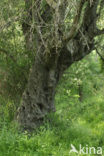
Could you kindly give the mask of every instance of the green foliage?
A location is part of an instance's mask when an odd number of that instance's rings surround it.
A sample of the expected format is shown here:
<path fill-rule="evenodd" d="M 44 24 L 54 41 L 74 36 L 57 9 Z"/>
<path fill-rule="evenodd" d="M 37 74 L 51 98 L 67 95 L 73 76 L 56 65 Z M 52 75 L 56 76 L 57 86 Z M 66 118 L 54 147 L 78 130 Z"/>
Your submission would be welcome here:
<path fill-rule="evenodd" d="M 45 120 L 44 126 L 42 126 L 34 132 L 30 134 L 26 131 L 22 132 L 17 128 L 19 127 L 15 121 L 12 121 L 13 116 L 16 109 L 13 101 L 8 100 L 0 97 L 1 106 L 0 107 L 0 116 L 2 117 L 0 120 L 0 156 L 15 156 L 13 155 L 20 156 L 78 156 L 73 153 L 69 154 L 70 148 L 70 144 L 73 144 L 78 150 L 79 144 L 86 146 L 103 147 L 104 151 L 104 109 L 103 104 L 104 102 L 103 97 L 104 91 L 103 79 L 103 75 L 100 71 L 99 61 L 95 62 L 97 56 L 93 53 L 90 57 L 91 59 L 88 57 L 72 66 L 65 74 L 62 79 L 57 89 L 56 100 L 56 112 L 54 115 L 53 113 L 48 115 Z M 79 101 L 78 90 L 79 78 L 81 82 L 83 94 L 83 101 L 81 102 Z M 78 78 L 78 82 L 73 80 L 74 78 Z M 83 74 L 80 72 L 79 67 L 82 69 Z M 73 73 L 71 78 L 70 75 L 71 71 Z"/>
<path fill-rule="evenodd" d="M 22 29 L 22 27 L 21 23 L 23 19 L 22 20 L 22 15 L 24 8 L 24 2 L 20 0 L 18 2 L 14 0 L 7 0 L 3 1 L 0 1 L 0 8 L 1 6 L 0 15 L 0 24 L 1 22 L 0 29 L 1 27 L 0 34 L 0 89 L 3 97 L 8 98 L 8 97 L 16 102 L 19 101 L 22 94 L 26 85 L 29 73 L 30 68 L 33 63 L 34 57 L 32 52 L 30 50 L 29 52 L 25 50 L 25 41 Z"/>
<path fill-rule="evenodd" d="M 16 95 L 19 96 L 22 94 L 28 79 L 29 71 L 33 62 L 34 58 L 31 51 L 29 54 L 24 48 L 24 40 L 21 28 L 19 25 L 19 23 L 15 23 L 12 27 L 11 25 L 10 32 L 5 30 L 5 33 L 1 34 L 0 49 L 0 68 L 1 72 L 0 73 L 0 77 L 1 87 L 3 91 L 2 90 L 3 95 L 11 97 L 16 98 Z M 7 40 L 6 43 L 5 49 L 3 48 L 5 43 L 5 40 Z M 12 34 L 12 32 L 11 32 L 13 27 L 15 27 Z M 13 34 L 12 35 L 12 36 L 9 35 Z M 14 34 L 14 39 L 13 37 Z M 2 39 L 3 37 L 3 41 Z M 8 38 L 8 40 L 6 39 Z"/>
<path fill-rule="evenodd" d="M 56 104 L 56 113 L 48 116 L 49 120 L 45 119 L 45 124 L 36 131 L 31 134 L 26 131 L 22 133 L 19 129 L 19 126 L 14 120 L 21 96 L 26 85 L 30 69 L 33 63 L 34 59 L 34 54 L 30 51 L 25 51 L 25 41 L 23 33 L 21 24 L 25 18 L 22 13 L 24 9 L 24 1 L 20 0 L 1 0 L 0 3 L 0 29 L 1 27 L 0 34 L 0 156 L 65 156 L 69 156 L 70 144 L 75 145 L 78 149 L 79 144 L 93 146 L 97 147 L 100 146 L 104 148 L 104 108 L 103 104 L 104 102 L 103 98 L 104 94 L 104 85 L 103 75 L 100 69 L 104 70 L 104 62 L 99 62 L 95 52 L 88 56 L 84 59 L 72 65 L 71 68 L 66 71 L 57 88 L 57 93 L 55 98 Z M 77 12 L 76 8 L 73 8 L 73 1 L 69 1 L 72 9 L 66 10 L 65 25 L 61 28 L 65 29 L 66 34 L 68 32 L 73 22 L 72 18 Z M 54 26 L 47 28 L 47 34 L 44 30 L 46 40 L 51 37 L 50 32 L 54 32 Z M 102 20 L 103 18 L 103 10 L 101 14 L 101 19 L 98 19 L 97 25 L 101 30 L 104 24 Z M 45 0 L 43 0 L 41 4 L 40 10 L 42 15 L 44 15 L 44 10 L 47 6 Z M 100 45 L 103 46 L 104 41 L 101 36 L 95 39 L 96 42 L 100 42 Z M 53 22 L 49 13 L 47 20 Z M 80 96 L 82 96 L 82 101 L 79 100 Z M 100 52 L 103 51 L 99 47 Z M 71 156 L 75 156 L 72 153 Z"/>
<path fill-rule="evenodd" d="M 104 73 L 104 62 L 101 58 L 99 59 L 101 70 L 101 72 Z M 103 57 L 104 59 L 104 56 Z"/>
<path fill-rule="evenodd" d="M 9 122 L 13 121 L 16 111 L 16 104 L 14 103 L 15 102 L 9 99 L 4 99 L 4 97 L 0 96 L 0 105 L 1 103 L 0 108 L 0 119 L 1 117 L 0 121 L 3 123 L 4 122 L 10 123 Z"/>

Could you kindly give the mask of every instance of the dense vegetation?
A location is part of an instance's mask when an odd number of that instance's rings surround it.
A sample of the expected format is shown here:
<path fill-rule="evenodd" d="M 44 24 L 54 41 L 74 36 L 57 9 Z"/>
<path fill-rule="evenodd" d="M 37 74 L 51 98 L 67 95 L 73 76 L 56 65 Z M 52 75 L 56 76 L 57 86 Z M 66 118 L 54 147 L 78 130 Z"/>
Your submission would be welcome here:
<path fill-rule="evenodd" d="M 74 144 L 77 149 L 79 144 L 97 147 L 104 147 L 104 105 L 103 107 L 104 101 L 103 97 L 104 91 L 104 87 L 103 83 L 104 75 L 101 71 L 101 67 L 100 63 L 99 58 L 95 52 L 89 56 L 77 63 L 71 66 L 71 68 L 66 71 L 57 88 L 57 92 L 55 100 L 56 104 L 56 113 L 48 115 L 49 120 L 45 119 L 45 124 L 31 134 L 26 131 L 23 132 L 19 131 L 17 123 L 13 120 L 14 114 L 16 111 L 16 106 L 14 101 L 8 98 L 3 98 L 3 96 L 0 96 L 0 152 L 0 156 L 15 156 L 13 155 L 20 156 L 61 156 L 66 156 L 70 155 L 74 156 L 74 154 L 69 154 L 70 148 L 70 144 Z M 81 85 L 81 101 L 79 95 L 79 85 Z"/>
<path fill-rule="evenodd" d="M 73 30 L 73 19 L 77 17 L 78 5 L 84 0 L 69 0 L 68 5 L 64 4 L 67 9 L 63 8 L 65 12 L 65 19 L 61 26 L 56 20 L 58 16 L 54 10 L 56 3 L 51 4 L 49 0 L 42 0 L 39 9 L 40 12 L 39 17 L 43 23 L 39 23 L 43 27 L 40 34 L 43 39 L 41 43 L 35 42 L 38 35 L 36 36 L 35 28 L 40 25 L 35 25 L 34 17 L 32 16 L 34 12 L 34 3 L 32 3 L 32 10 L 24 3 L 28 0 L 23 1 L 19 0 L 1 0 L 0 3 L 0 156 L 74 156 L 79 154 L 70 153 L 71 145 L 72 143 L 78 151 L 80 144 L 85 147 L 102 147 L 104 153 L 104 97 L 104 56 L 103 52 L 104 42 L 104 21 L 103 23 L 104 15 L 104 4 L 103 0 L 94 0 L 99 3 L 97 8 L 96 21 L 99 35 L 93 38 L 90 34 L 91 32 L 87 34 L 86 27 L 79 28 L 84 21 L 84 27 L 88 24 L 83 19 L 85 8 L 89 9 L 90 12 L 95 16 L 91 11 L 91 6 L 93 10 L 93 0 L 86 1 L 84 6 L 81 11 L 82 11 L 81 18 L 77 22 L 78 29 L 77 27 L 72 37 L 72 48 L 71 43 L 66 40 L 63 40 L 63 33 L 68 34 L 69 30 Z M 41 47 L 43 43 L 49 47 L 45 49 L 44 56 L 45 56 L 44 61 L 47 65 L 47 70 L 51 71 L 51 66 L 55 66 L 53 62 L 57 61 L 57 56 L 60 56 L 62 52 L 62 60 L 57 63 L 60 70 L 65 67 L 62 77 L 56 86 L 55 93 L 55 100 L 56 112 L 52 113 L 46 115 L 41 126 L 31 132 L 27 130 L 21 130 L 20 126 L 17 121 L 17 111 L 21 103 L 23 93 L 27 85 L 29 77 L 37 53 L 37 49 Z M 77 56 L 80 61 L 76 63 L 76 52 L 74 55 L 70 53 L 78 47 L 79 49 Z M 80 47 L 84 47 L 87 56 L 82 59 L 80 48 Z M 54 58 L 50 52 L 55 49 L 56 60 Z M 46 75 L 50 76 L 50 83 L 52 78 L 55 78 L 50 72 Z M 68 54 L 69 58 L 63 58 L 66 51 Z M 91 50 L 90 47 L 91 45 L 95 44 L 95 49 Z M 78 41 L 78 46 L 74 46 L 75 40 Z M 85 16 L 89 23 L 93 20 L 88 18 Z M 72 58 L 72 65 L 68 68 L 70 63 L 69 63 Z M 64 50 L 65 47 L 67 42 L 67 49 Z M 47 13 L 50 9 L 49 16 Z M 45 28 L 44 24 L 43 20 L 45 20 Z M 90 39 L 94 42 L 92 44 Z M 37 85 L 37 91 L 38 89 L 38 83 Z M 60 54 L 58 55 L 58 50 Z M 58 25 L 59 31 L 57 28 Z M 60 23 L 61 18 L 59 20 Z M 46 90 L 47 92 L 47 85 Z"/>

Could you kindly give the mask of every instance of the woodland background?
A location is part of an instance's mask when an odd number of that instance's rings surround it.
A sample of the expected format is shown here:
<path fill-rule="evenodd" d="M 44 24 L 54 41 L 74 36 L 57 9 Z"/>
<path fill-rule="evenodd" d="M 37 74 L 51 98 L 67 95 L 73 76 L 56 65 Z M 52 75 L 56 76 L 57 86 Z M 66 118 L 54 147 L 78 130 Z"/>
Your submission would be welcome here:
<path fill-rule="evenodd" d="M 77 149 L 79 144 L 97 147 L 101 146 L 104 150 L 104 58 L 104 40 L 103 35 L 96 37 L 96 41 L 99 43 L 97 49 L 99 51 L 94 51 L 82 60 L 73 64 L 64 74 L 56 89 L 55 103 L 56 107 L 56 112 L 48 115 L 49 120 L 44 119 L 44 125 L 32 133 L 28 133 L 28 131 L 21 132 L 15 119 L 16 112 L 20 104 L 22 94 L 26 86 L 28 79 L 29 72 L 31 68 L 34 61 L 35 54 L 31 52 L 26 51 L 24 47 L 25 43 L 21 25 L 22 20 L 24 20 L 21 14 L 24 9 L 24 2 L 20 0 L 0 0 L 0 156 L 64 156 L 68 156 L 70 149 L 70 144 L 74 144 Z M 104 20 L 99 19 L 98 23 L 98 27 L 102 28 L 104 24 Z M 101 13 L 102 19 L 104 19 L 104 13 Z M 102 54 L 99 57 L 98 53 Z"/>

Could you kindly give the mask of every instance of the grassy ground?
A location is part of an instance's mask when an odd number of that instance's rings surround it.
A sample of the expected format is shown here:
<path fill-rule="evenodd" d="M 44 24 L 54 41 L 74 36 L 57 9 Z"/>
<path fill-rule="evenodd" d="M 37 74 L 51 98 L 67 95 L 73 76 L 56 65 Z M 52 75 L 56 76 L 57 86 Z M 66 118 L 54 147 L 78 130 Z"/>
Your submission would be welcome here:
<path fill-rule="evenodd" d="M 14 105 L 9 101 L 1 99 L 1 110 L 4 109 L 4 118 L 1 111 L 0 113 L 2 118 L 0 120 L 0 156 L 77 156 L 78 154 L 69 153 L 71 148 L 70 145 L 73 144 L 78 151 L 80 144 L 85 147 L 95 147 L 97 150 L 97 147 L 102 147 L 104 151 L 104 105 L 103 107 L 104 101 L 104 97 L 103 99 L 104 94 L 103 75 L 99 74 L 96 79 L 98 87 L 95 87 L 93 82 L 90 79 L 84 82 L 83 87 L 83 95 L 82 100 L 80 103 L 77 91 L 72 87 L 71 91 L 70 89 L 69 80 L 68 76 L 62 79 L 57 89 L 56 99 L 56 114 L 49 114 L 50 122 L 46 121 L 44 126 L 41 126 L 39 130 L 29 135 L 27 131 L 20 133 L 17 124 L 11 120 L 14 114 L 12 109 Z M 6 103 L 5 109 L 2 105 Z M 95 81 L 95 75 L 93 79 Z M 86 155 L 91 155 L 90 153 Z"/>

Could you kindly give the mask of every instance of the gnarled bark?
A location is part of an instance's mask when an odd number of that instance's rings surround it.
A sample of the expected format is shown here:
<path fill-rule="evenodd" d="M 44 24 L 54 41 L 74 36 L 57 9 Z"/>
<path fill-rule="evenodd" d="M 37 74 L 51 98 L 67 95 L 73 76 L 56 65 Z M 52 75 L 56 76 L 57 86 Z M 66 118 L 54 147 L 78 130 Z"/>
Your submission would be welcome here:
<path fill-rule="evenodd" d="M 41 57 L 37 56 L 35 58 L 35 62 L 32 68 L 28 82 L 27 88 L 26 89 L 23 95 L 22 100 L 22 104 L 18 112 L 18 120 L 21 125 L 25 128 L 31 129 L 37 127 L 41 122 L 46 114 L 51 111 L 55 111 L 54 101 L 55 91 L 56 86 L 58 82 L 58 71 L 54 66 L 50 68 L 48 68 Z"/>
<path fill-rule="evenodd" d="M 88 54 L 95 48 L 94 45 L 94 37 L 99 34 L 104 32 L 97 29 L 96 25 L 97 15 L 97 7 L 99 3 L 99 0 L 95 0 L 91 5 L 90 2 L 91 1 L 81 0 L 81 7 L 79 7 L 83 12 L 83 16 L 80 23 L 80 28 L 76 27 L 76 26 L 71 29 L 70 30 L 68 36 L 64 37 L 64 32 L 60 32 L 60 28 L 59 23 L 57 23 L 58 28 L 57 30 L 57 34 L 60 41 L 61 39 L 61 46 L 55 48 L 53 44 L 49 45 L 44 42 L 44 38 L 42 35 L 42 31 L 44 35 L 44 31 L 44 21 L 42 26 L 36 29 L 37 33 L 36 34 L 37 37 L 35 43 L 39 44 L 39 52 L 37 48 L 35 59 L 35 62 L 32 68 L 29 78 L 26 90 L 25 90 L 22 98 L 22 102 L 18 112 L 18 120 L 21 125 L 25 128 L 27 129 L 31 129 L 36 127 L 40 124 L 47 113 L 51 111 L 55 111 L 54 100 L 55 93 L 55 89 L 60 78 L 63 74 L 66 69 L 73 63 L 76 61 L 80 60 Z M 76 15 L 74 22 L 77 25 L 80 20 L 80 16 L 82 16 L 82 14 L 79 10 L 78 18 Z M 49 5 L 45 13 L 44 11 L 44 18 L 42 14 L 41 18 L 47 22 L 47 14 L 46 14 L 49 9 Z M 24 35 L 30 29 L 27 25 L 23 25 Z M 36 19 L 36 23 L 37 22 L 41 21 L 40 16 L 39 17 L 35 15 Z M 29 46 L 27 47 L 29 47 L 31 43 L 28 39 Z M 83 7 L 86 3 L 86 7 L 83 9 Z M 27 43 L 27 39 L 30 37 L 26 37 L 26 41 Z M 45 52 L 48 50 L 48 53 Z M 60 22 L 60 18 L 59 20 L 58 22 Z M 36 7 L 39 7 L 39 3 L 38 6 Z M 52 15 L 51 18 L 52 20 Z"/>

